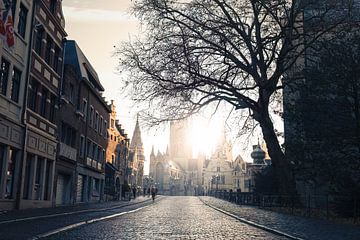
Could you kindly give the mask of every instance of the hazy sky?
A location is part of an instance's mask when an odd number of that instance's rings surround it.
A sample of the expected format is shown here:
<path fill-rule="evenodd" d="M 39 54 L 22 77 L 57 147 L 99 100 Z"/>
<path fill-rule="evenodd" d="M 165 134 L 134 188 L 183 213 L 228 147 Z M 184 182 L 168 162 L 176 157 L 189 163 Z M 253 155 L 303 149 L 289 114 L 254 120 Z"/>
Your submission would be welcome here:
<path fill-rule="evenodd" d="M 130 16 L 128 12 L 131 0 L 63 0 L 63 10 L 66 24 L 65 29 L 68 34 L 68 39 L 76 40 L 78 44 L 96 70 L 105 89 L 104 95 L 107 101 L 115 100 L 118 118 L 128 134 L 131 138 L 135 124 L 136 108 L 131 108 L 130 102 L 122 97 L 120 93 L 120 81 L 124 78 L 116 73 L 117 60 L 112 55 L 114 50 L 114 46 L 118 46 L 121 42 L 129 39 L 130 35 L 140 34 L 136 19 Z M 164 140 L 157 138 L 149 137 L 147 132 L 143 129 L 143 139 L 145 144 L 146 158 L 148 161 L 151 148 L 152 142 L 157 145 L 163 145 Z"/>
<path fill-rule="evenodd" d="M 114 100 L 117 108 L 118 118 L 128 134 L 132 135 L 135 124 L 137 109 L 131 108 L 131 104 L 128 100 L 123 98 L 120 93 L 120 89 L 121 81 L 125 78 L 116 73 L 117 59 L 112 56 L 114 50 L 114 46 L 118 46 L 123 41 L 129 40 L 131 36 L 141 35 L 141 29 L 136 19 L 128 13 L 131 5 L 131 0 L 63 0 L 63 9 L 66 25 L 65 29 L 68 34 L 68 39 L 76 40 L 80 47 L 96 70 L 105 89 L 104 95 L 107 101 Z M 168 140 L 168 132 L 162 132 L 163 130 L 152 131 L 148 132 L 144 129 L 142 129 L 146 160 L 148 161 L 152 145 L 164 151 Z M 210 133 L 203 123 L 196 126 L 204 126 L 202 131 L 197 127 L 198 135 L 195 141 L 202 142 L 203 147 L 216 144 L 213 142 L 205 142 L 215 138 L 213 127 Z M 244 156 L 244 160 L 249 160 L 248 153 Z M 238 146 L 235 155 L 241 151 Z"/>

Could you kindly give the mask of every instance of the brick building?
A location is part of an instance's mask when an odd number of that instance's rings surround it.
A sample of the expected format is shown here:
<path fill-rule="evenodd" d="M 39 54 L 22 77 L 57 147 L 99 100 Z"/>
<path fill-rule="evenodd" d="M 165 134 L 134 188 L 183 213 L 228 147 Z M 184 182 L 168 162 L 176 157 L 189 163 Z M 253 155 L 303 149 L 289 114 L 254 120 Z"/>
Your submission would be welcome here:
<path fill-rule="evenodd" d="M 78 155 L 76 165 L 75 181 L 76 197 L 73 199 L 77 202 L 91 202 L 103 200 L 105 173 L 105 160 L 107 145 L 107 131 L 109 124 L 109 115 L 112 111 L 102 96 L 104 89 L 95 71 L 75 41 L 69 39 L 65 44 L 65 76 L 68 82 L 65 81 L 65 90 L 77 105 L 75 114 L 80 121 L 77 129 L 70 123 L 76 119 L 73 119 L 68 122 L 64 122 L 64 129 L 63 133 L 66 134 L 65 140 L 68 134 L 77 136 L 78 142 L 73 144 L 78 147 Z M 77 83 L 75 84 L 71 78 L 77 79 Z M 73 143 L 69 142 L 70 146 Z"/>
<path fill-rule="evenodd" d="M 108 131 L 108 144 L 106 152 L 105 179 L 105 195 L 108 200 L 118 200 L 122 198 L 122 187 L 125 182 L 126 178 L 126 166 L 128 161 L 129 149 L 129 144 L 130 140 L 124 130 L 116 119 L 116 108 L 112 100 L 109 108 L 111 108 L 110 119 L 110 125 Z"/>
<path fill-rule="evenodd" d="M 34 18 L 33 41 L 31 45 L 30 68 L 28 79 L 28 84 L 26 104 L 27 106 L 24 121 L 26 125 L 25 134 L 25 144 L 24 148 L 25 156 L 21 171 L 22 179 L 19 208 L 42 207 L 48 207 L 52 206 L 54 177 L 57 140 L 57 127 L 56 123 L 58 103 L 58 97 L 62 74 L 63 57 L 63 41 L 66 35 L 64 28 L 64 18 L 62 14 L 61 1 L 50 0 L 50 1 L 41 0 L 39 1 L 34 1 Z"/>

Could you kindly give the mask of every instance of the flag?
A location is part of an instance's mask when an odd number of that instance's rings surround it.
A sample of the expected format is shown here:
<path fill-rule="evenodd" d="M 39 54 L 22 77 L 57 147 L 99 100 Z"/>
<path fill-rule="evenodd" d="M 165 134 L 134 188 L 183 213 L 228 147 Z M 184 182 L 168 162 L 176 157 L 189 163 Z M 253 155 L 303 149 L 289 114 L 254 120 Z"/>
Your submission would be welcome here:
<path fill-rule="evenodd" d="M 5 24 L 4 19 L 5 9 L 6 11 L 5 5 L 3 1 L 4 0 L 0 0 L 0 38 L 2 34 L 2 36 L 5 36 Z"/>
<path fill-rule="evenodd" d="M 9 9 L 6 20 L 5 25 L 5 31 L 6 41 L 8 45 L 8 47 L 10 47 L 14 46 L 15 42 L 14 32 L 13 19 L 12 13 L 11 9 Z"/>

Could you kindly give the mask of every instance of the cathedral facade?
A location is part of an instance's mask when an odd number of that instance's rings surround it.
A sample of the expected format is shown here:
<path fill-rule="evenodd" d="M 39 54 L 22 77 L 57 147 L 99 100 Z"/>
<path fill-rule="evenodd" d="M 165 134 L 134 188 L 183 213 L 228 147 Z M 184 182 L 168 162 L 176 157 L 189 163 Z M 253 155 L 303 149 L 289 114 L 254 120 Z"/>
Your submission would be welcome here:
<path fill-rule="evenodd" d="M 203 163 L 205 159 L 202 155 L 193 159 L 192 152 L 192 146 L 188 136 L 190 124 L 190 120 L 186 120 L 178 121 L 170 123 L 170 143 L 165 153 L 161 153 L 159 150 L 156 155 L 153 148 L 150 158 L 150 169 L 149 178 L 153 185 L 157 187 L 160 193 L 172 195 L 196 195 L 202 188 L 202 173 Z"/>
<path fill-rule="evenodd" d="M 250 192 L 254 190 L 255 178 L 255 174 L 269 164 L 269 161 L 265 161 L 266 153 L 259 144 L 254 146 L 252 154 L 253 162 L 246 162 L 239 154 L 234 160 L 232 156 L 232 145 L 227 141 L 224 130 L 221 136 L 218 140 L 218 144 L 211 156 L 207 158 L 201 154 L 194 158 L 192 155 L 192 147 L 190 139 L 187 135 L 190 131 L 190 124 L 189 119 L 170 123 L 170 137 L 169 145 L 165 153 L 158 151 L 156 154 L 153 147 L 150 157 L 150 169 L 148 181 L 148 186 L 156 186 L 161 194 L 172 195 L 200 195 L 208 193 L 212 191 L 229 190 L 245 192 Z"/>

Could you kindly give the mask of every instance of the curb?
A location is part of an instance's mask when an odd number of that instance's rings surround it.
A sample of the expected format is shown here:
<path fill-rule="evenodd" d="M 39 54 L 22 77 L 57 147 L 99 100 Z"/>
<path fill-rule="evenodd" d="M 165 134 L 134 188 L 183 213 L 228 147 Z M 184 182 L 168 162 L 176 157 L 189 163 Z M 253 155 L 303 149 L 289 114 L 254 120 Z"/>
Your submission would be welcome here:
<path fill-rule="evenodd" d="M 212 205 L 207 203 L 200 198 L 199 199 L 200 201 L 207 206 L 224 214 L 234 218 L 241 222 L 257 228 L 280 236 L 286 237 L 290 239 L 297 240 L 305 240 L 302 238 L 293 236 L 284 232 L 268 227 L 264 225 L 259 224 L 245 219 L 237 216 L 236 215 L 221 209 L 216 207 Z"/>
<path fill-rule="evenodd" d="M 51 236 L 62 232 L 70 230 L 76 228 L 86 225 L 102 221 L 118 217 L 126 214 L 133 213 L 148 207 L 152 205 L 146 205 L 148 206 L 141 207 L 134 210 L 126 211 L 128 212 L 123 212 L 107 216 L 93 219 L 73 224 L 63 227 L 38 235 L 28 239 L 29 240 L 36 240 Z"/>
<path fill-rule="evenodd" d="M 79 213 L 94 212 L 104 211 L 121 208 L 138 204 L 144 203 L 152 200 L 150 199 L 146 199 L 146 200 L 139 202 L 131 203 L 118 206 L 108 207 L 109 208 L 91 209 L 87 209 L 76 211 L 71 212 L 55 213 L 57 214 L 42 215 L 30 217 L 16 219 L 0 221 L 0 225 L 10 223 L 26 221 L 33 220 L 48 218 L 54 217 L 61 216 L 71 215 Z"/>

